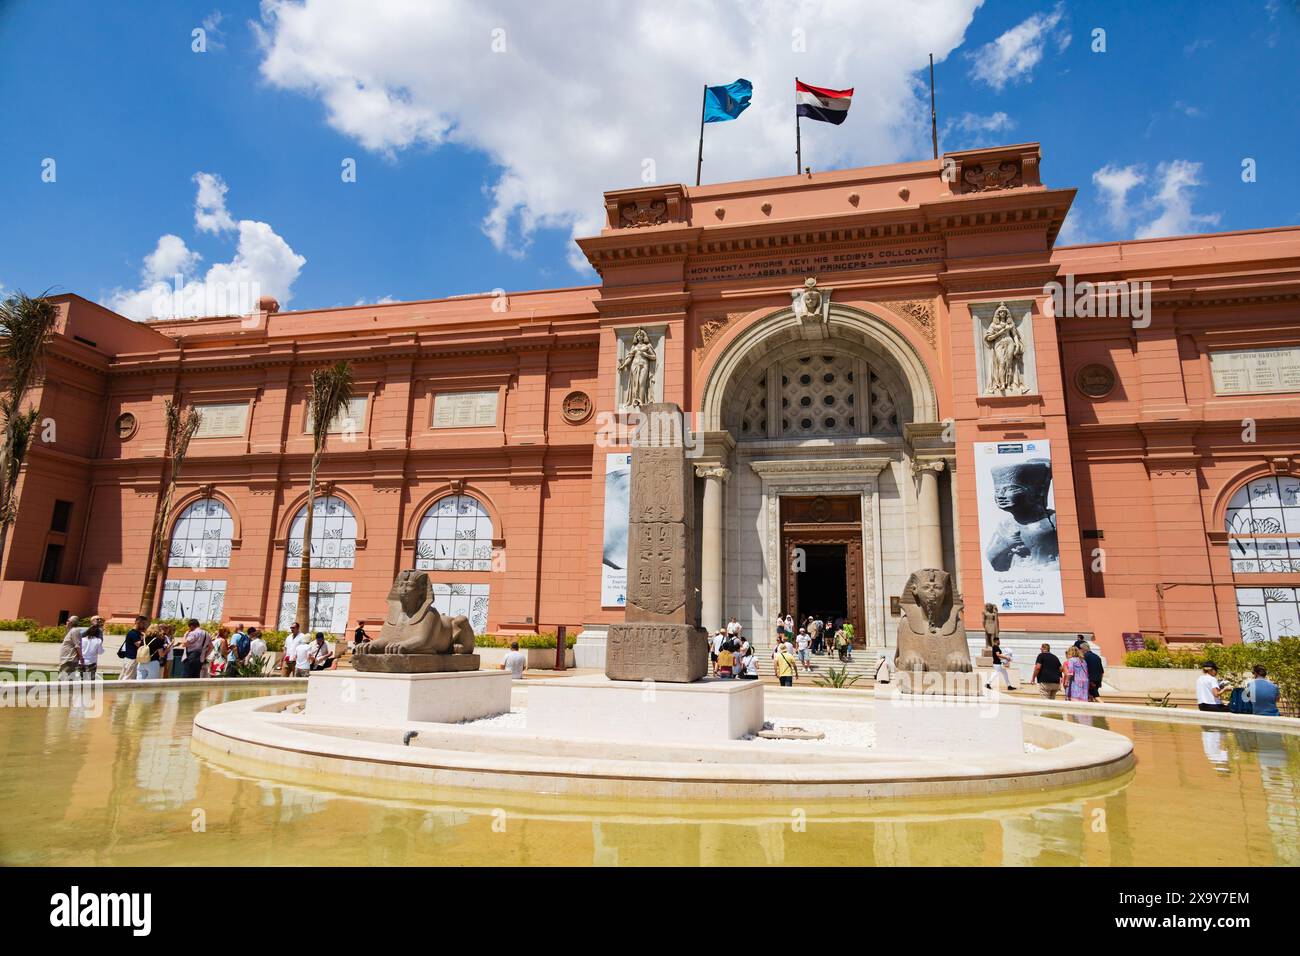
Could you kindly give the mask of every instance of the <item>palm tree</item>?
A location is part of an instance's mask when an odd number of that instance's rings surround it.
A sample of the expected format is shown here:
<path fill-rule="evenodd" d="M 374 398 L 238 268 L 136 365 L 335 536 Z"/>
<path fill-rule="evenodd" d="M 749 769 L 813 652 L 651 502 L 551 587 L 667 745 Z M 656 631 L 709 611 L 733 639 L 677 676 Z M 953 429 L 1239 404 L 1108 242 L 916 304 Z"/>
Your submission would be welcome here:
<path fill-rule="evenodd" d="M 313 371 L 308 407 L 313 441 L 313 448 L 302 542 L 301 567 L 296 615 L 299 622 L 306 630 L 311 631 L 310 610 L 311 544 L 318 467 L 325 448 L 326 439 L 335 419 L 348 408 L 352 395 L 353 380 L 351 364 L 346 361 L 341 361 L 330 367 Z"/>
<path fill-rule="evenodd" d="M 21 407 L 28 391 L 40 375 L 44 352 L 58 316 L 58 308 L 48 298 L 48 292 L 33 298 L 17 290 L 0 303 L 0 357 L 7 375 L 6 389 L 0 400 L 0 412 L 5 418 L 3 434 L 0 438 L 0 562 L 2 562 L 9 528 L 17 514 L 17 503 L 13 496 L 19 469 L 28 446 L 36 415 L 35 410 L 23 414 Z"/>
<path fill-rule="evenodd" d="M 164 454 L 170 468 L 156 507 L 150 543 L 149 564 L 138 613 L 152 619 L 157 583 L 163 569 L 164 557 L 168 551 L 166 539 L 174 495 L 190 442 L 202 421 L 202 414 L 192 406 L 185 415 L 178 404 L 167 398 L 164 404 L 166 427 Z"/>

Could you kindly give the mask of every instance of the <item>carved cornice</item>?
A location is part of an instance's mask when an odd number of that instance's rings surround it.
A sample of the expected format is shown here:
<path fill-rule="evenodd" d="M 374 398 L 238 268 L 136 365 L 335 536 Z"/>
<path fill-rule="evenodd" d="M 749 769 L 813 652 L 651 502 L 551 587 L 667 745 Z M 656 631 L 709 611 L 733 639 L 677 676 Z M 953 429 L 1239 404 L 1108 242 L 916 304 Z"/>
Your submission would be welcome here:
<path fill-rule="evenodd" d="M 841 475 L 858 474 L 869 477 L 874 477 L 890 464 L 890 459 L 865 457 L 849 459 L 813 459 L 761 460 L 749 462 L 751 469 L 764 479 L 773 478 L 783 478 L 793 475 Z"/>

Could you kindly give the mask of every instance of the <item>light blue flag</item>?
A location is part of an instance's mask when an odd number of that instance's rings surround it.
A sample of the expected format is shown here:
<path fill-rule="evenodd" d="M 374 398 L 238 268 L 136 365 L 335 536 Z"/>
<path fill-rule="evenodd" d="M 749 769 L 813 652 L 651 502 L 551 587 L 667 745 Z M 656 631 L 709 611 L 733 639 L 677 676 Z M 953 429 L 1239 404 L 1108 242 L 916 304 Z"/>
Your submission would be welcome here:
<path fill-rule="evenodd" d="M 706 87 L 703 122 L 707 123 L 734 120 L 749 106 L 753 90 L 752 82 L 742 78 L 729 85 Z"/>

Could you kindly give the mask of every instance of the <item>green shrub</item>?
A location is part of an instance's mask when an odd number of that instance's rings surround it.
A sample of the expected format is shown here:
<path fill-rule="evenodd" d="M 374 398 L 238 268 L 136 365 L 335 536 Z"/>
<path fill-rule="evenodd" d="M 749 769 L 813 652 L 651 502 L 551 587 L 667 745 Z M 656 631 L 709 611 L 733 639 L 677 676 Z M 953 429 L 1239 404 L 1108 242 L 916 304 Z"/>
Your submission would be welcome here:
<path fill-rule="evenodd" d="M 1124 657 L 1124 666 L 1139 668 L 1171 668 L 1192 669 L 1199 668 L 1205 659 L 1204 654 L 1188 651 L 1171 651 L 1162 645 L 1157 649 L 1127 652 Z"/>
<path fill-rule="evenodd" d="M 1270 679 L 1278 685 L 1281 698 L 1280 709 L 1291 714 L 1300 713 L 1300 636 L 1283 636 L 1274 641 L 1268 641 L 1227 645 L 1208 644 L 1195 651 L 1188 650 L 1170 651 L 1162 645 L 1159 649 L 1131 652 L 1125 655 L 1125 665 L 1135 667 L 1156 667 L 1199 668 L 1208 660 L 1215 664 L 1221 677 L 1236 685 L 1241 685 L 1251 677 L 1254 665 L 1264 666 Z"/>
<path fill-rule="evenodd" d="M 557 637 L 555 633 L 546 632 L 533 635 L 529 634 L 515 635 L 476 635 L 475 640 L 476 647 L 487 647 L 508 648 L 512 642 L 517 641 L 521 649 L 555 649 L 557 645 Z M 576 643 L 576 635 L 566 635 L 566 648 L 572 648 Z"/>
<path fill-rule="evenodd" d="M 0 620 L 0 631 L 30 631 L 40 627 L 39 622 L 32 619 L 9 619 L 7 620 Z"/>
<path fill-rule="evenodd" d="M 39 627 L 28 630 L 28 641 L 36 643 L 61 643 L 67 632 L 67 628 L 63 626 L 53 626 L 51 627 Z"/>

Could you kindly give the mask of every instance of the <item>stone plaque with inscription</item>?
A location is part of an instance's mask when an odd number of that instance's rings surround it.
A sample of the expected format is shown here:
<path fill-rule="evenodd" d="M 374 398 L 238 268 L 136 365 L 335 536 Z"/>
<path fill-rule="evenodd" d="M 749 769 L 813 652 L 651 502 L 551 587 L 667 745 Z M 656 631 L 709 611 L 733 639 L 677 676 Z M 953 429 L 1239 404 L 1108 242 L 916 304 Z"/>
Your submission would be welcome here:
<path fill-rule="evenodd" d="M 627 588 L 625 623 L 611 625 L 607 644 L 606 675 L 613 680 L 656 680 L 685 684 L 700 679 L 707 673 L 707 634 L 698 626 L 699 614 L 694 548 L 694 473 L 687 460 L 680 429 L 666 428 L 660 444 L 636 444 L 632 451 Z M 643 415 L 682 416 L 677 405 L 657 404 L 641 407 Z"/>
<path fill-rule="evenodd" d="M 201 423 L 194 435 L 195 438 L 226 437 L 242 437 L 245 432 L 249 405 L 245 402 L 231 403 L 198 404 L 194 407 L 201 415 Z"/>
<path fill-rule="evenodd" d="M 496 425 L 498 392 L 494 390 L 483 391 L 438 393 L 435 397 L 432 427 L 437 428 L 487 427 Z"/>
<path fill-rule="evenodd" d="M 1300 347 L 1277 347 L 1243 350 L 1210 352 L 1210 360 L 1215 393 L 1221 395 L 1280 392 L 1300 392 Z"/>

